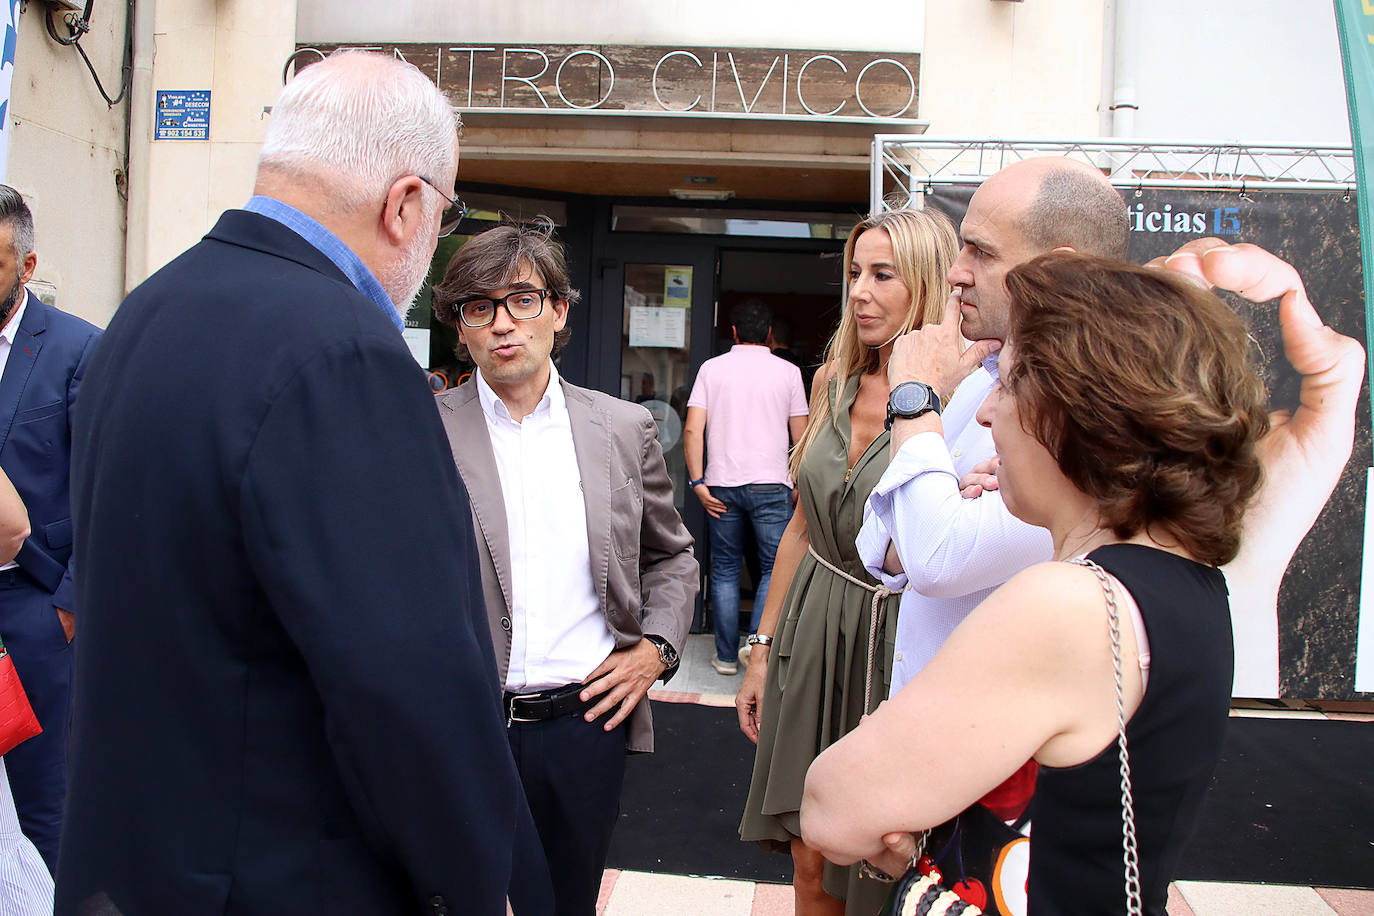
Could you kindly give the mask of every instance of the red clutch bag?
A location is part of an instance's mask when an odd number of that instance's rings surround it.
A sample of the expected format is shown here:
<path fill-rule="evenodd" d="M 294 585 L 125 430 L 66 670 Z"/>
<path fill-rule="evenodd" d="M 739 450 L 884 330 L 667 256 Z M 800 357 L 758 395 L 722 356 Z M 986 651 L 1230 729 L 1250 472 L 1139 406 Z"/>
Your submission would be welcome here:
<path fill-rule="evenodd" d="M 0 757 L 24 741 L 41 733 L 42 729 L 35 715 L 7 650 L 0 643 Z"/>

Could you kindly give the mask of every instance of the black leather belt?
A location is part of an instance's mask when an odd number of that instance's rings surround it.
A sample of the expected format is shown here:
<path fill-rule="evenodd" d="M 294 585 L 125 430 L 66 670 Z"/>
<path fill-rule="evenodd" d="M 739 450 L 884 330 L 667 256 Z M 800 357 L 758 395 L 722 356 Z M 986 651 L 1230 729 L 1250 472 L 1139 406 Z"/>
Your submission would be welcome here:
<path fill-rule="evenodd" d="M 582 713 L 594 706 L 598 697 L 584 702 L 579 695 L 586 685 L 575 683 L 566 686 L 533 693 L 520 694 L 504 693 L 504 703 L 508 727 L 513 723 L 537 722 Z"/>

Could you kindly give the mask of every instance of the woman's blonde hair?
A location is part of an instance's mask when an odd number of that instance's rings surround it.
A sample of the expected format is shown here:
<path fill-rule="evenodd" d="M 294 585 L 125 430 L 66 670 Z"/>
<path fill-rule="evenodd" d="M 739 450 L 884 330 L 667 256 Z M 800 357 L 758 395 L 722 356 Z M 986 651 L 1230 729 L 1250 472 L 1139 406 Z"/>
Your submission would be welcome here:
<path fill-rule="evenodd" d="M 826 349 L 823 364 L 827 379 L 839 379 L 842 383 L 853 375 L 876 371 L 880 365 L 880 347 L 868 347 L 861 342 L 849 299 L 850 271 L 857 239 L 866 231 L 879 229 L 887 232 L 891 240 L 894 269 L 909 292 L 909 303 L 900 334 L 942 320 L 949 289 L 947 274 L 958 253 L 957 235 L 949 219 L 937 210 L 903 208 L 874 213 L 855 226 L 848 238 L 844 250 L 842 312 L 839 324 Z M 808 424 L 804 434 L 793 450 L 789 464 L 791 476 L 796 480 L 804 457 L 825 422 L 835 422 L 831 413 L 827 382 L 813 385 Z"/>

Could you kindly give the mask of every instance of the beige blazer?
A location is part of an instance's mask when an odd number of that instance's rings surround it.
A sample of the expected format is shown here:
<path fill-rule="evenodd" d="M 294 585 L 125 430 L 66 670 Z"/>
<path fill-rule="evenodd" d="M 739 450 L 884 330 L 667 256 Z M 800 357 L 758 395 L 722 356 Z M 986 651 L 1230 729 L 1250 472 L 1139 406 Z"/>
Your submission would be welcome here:
<path fill-rule="evenodd" d="M 690 625 L 699 584 L 699 571 L 691 540 L 674 505 L 672 489 L 652 417 L 644 407 L 562 381 L 583 487 L 593 579 L 606 621 L 618 649 L 636 644 L 647 633 L 661 636 L 681 652 Z M 511 651 L 511 581 L 509 535 L 499 475 L 474 378 L 437 396 L 439 411 L 459 471 L 469 495 L 480 552 L 482 582 L 500 681 L 504 685 Z M 653 732 L 647 697 L 629 716 L 628 749 L 635 752 L 653 751 Z"/>

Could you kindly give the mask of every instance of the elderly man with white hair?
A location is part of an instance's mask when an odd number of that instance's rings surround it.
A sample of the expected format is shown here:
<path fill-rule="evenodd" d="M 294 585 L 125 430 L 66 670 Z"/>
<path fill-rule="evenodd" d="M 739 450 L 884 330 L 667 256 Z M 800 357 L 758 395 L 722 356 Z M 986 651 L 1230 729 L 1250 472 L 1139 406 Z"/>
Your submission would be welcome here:
<path fill-rule="evenodd" d="M 281 92 L 262 151 L 255 193 L 243 209 L 227 211 L 203 240 L 128 295 L 90 361 L 74 431 L 73 498 L 81 607 L 68 824 L 58 874 L 57 913 L 503 914 L 523 798 L 506 742 L 467 501 L 424 377 L 401 338 L 401 317 L 423 282 L 438 236 L 456 226 L 457 120 L 444 96 L 414 66 L 355 51 L 304 68 Z"/>

